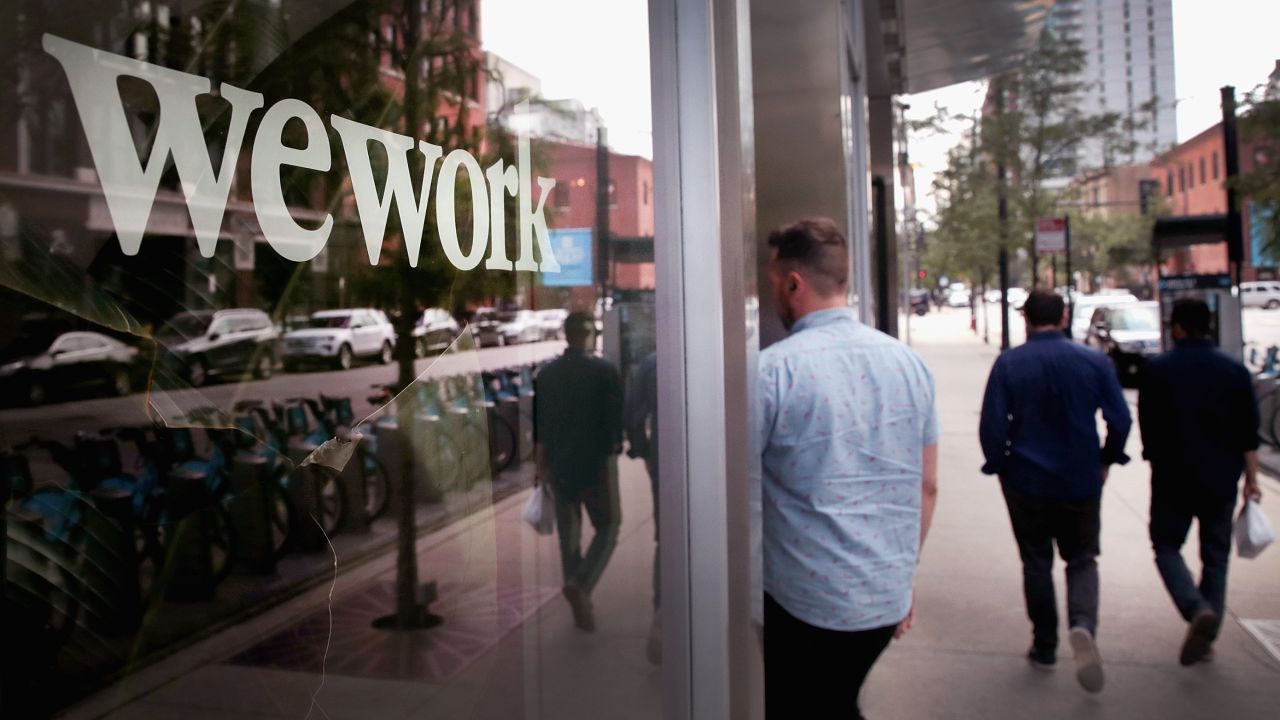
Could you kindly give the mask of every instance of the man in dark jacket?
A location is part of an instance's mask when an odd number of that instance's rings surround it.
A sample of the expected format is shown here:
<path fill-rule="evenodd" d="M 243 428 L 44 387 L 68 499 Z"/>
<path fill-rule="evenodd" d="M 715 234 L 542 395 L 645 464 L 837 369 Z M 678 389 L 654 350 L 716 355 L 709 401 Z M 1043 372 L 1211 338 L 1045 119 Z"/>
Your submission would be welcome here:
<path fill-rule="evenodd" d="M 1259 415 L 1250 374 L 1243 365 L 1216 349 L 1209 340 L 1211 314 L 1203 300 L 1186 299 L 1175 302 L 1170 323 L 1176 347 L 1149 362 L 1144 372 L 1139 398 L 1139 418 L 1145 458 L 1152 466 L 1150 533 L 1157 566 L 1176 607 L 1189 625 L 1180 656 L 1182 665 L 1190 665 L 1208 658 L 1222 622 L 1237 483 L 1244 472 L 1243 497 L 1258 499 L 1257 460 Z M 1198 520 L 1202 575 L 1197 586 L 1180 552 L 1193 519 Z"/>
<path fill-rule="evenodd" d="M 1123 450 L 1132 422 L 1114 369 L 1105 355 L 1068 340 L 1063 333 L 1067 321 L 1063 298 L 1050 291 L 1033 290 L 1024 305 L 1028 342 L 999 356 L 992 370 L 981 411 L 980 438 L 986 461 L 982 471 L 1000 478 L 1023 566 L 1024 594 L 1033 629 L 1033 643 L 1027 658 L 1036 668 L 1049 669 L 1056 664 L 1058 621 L 1052 572 L 1054 543 L 1066 564 L 1068 622 L 1078 681 L 1089 692 L 1100 692 L 1105 680 L 1096 643 L 1099 581 L 1096 559 L 1100 552 L 1100 499 L 1109 467 L 1129 460 Z M 1100 446 L 1096 423 L 1099 408 L 1108 427 L 1106 442 Z"/>
<path fill-rule="evenodd" d="M 567 317 L 564 330 L 568 346 L 562 356 L 542 367 L 535 380 L 535 425 L 538 480 L 550 482 L 555 500 L 556 518 L 564 581 L 563 594 L 572 607 L 576 626 L 587 632 L 594 631 L 595 623 L 590 597 L 616 546 L 621 516 L 615 461 L 622 443 L 622 403 L 619 373 L 609 362 L 593 356 L 595 321 L 590 313 L 576 312 Z M 585 508 L 595 533 L 585 555 L 581 551 L 582 512 Z"/>

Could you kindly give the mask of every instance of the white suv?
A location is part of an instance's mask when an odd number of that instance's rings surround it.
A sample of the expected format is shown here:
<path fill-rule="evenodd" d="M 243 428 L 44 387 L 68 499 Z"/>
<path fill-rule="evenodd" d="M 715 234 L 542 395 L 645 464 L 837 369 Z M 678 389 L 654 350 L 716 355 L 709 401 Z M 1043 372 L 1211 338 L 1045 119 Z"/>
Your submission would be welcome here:
<path fill-rule="evenodd" d="M 304 362 L 319 361 L 333 364 L 342 369 L 350 368 L 356 357 L 377 358 L 383 365 L 391 362 L 396 339 L 393 327 L 383 311 L 367 308 L 319 311 L 311 315 L 306 327 L 286 333 L 283 340 L 283 362 L 286 369 L 291 371 Z"/>
<path fill-rule="evenodd" d="M 1280 281 L 1261 281 L 1257 282 L 1243 282 L 1240 286 L 1241 307 L 1263 307 L 1269 309 L 1275 309 L 1280 308 Z"/>

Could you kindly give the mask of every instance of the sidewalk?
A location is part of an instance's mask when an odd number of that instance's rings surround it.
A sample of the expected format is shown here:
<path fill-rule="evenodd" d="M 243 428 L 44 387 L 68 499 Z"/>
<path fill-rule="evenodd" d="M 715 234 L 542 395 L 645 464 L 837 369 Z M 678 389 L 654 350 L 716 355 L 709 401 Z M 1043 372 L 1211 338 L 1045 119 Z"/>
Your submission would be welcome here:
<path fill-rule="evenodd" d="M 150 667 L 74 709 L 70 717 L 135 719 L 186 718 L 598 718 L 605 720 L 660 717 L 661 669 L 646 662 L 643 648 L 651 614 L 652 508 L 643 466 L 625 458 L 619 467 L 624 521 L 617 551 L 595 595 L 598 630 L 592 636 L 574 630 L 567 605 L 558 595 L 560 576 L 555 537 L 538 537 L 519 519 L 525 492 L 508 498 L 418 542 L 421 577 L 440 581 L 445 626 L 425 633 L 387 634 L 367 630 L 368 620 L 391 607 L 388 591 L 394 572 L 391 555 L 345 570 L 332 588 L 324 585 Z M 1176 663 L 1184 628 L 1158 578 L 1146 536 L 1148 481 L 1141 461 L 1114 470 L 1104 498 L 1100 648 L 1107 666 L 1107 689 L 1094 697 L 1078 688 L 1068 655 L 1051 675 L 1032 670 L 1023 658 L 1031 635 L 1022 600 L 1020 568 L 999 487 L 982 474 L 976 432 L 981 393 L 997 348 L 985 346 L 968 331 L 968 315 L 956 311 L 912 320 L 916 347 L 936 374 L 942 424 L 941 497 L 917 583 L 917 625 L 907 638 L 893 645 L 872 673 L 862 698 L 865 712 L 875 718 L 1153 718 L 1271 718 L 1280 706 L 1280 664 L 1239 624 L 1242 619 L 1280 620 L 1280 548 L 1250 562 L 1233 558 L 1227 619 L 1214 663 L 1185 669 Z M 1264 479 L 1265 509 L 1280 527 L 1280 483 Z M 1128 447 L 1130 456 L 1140 457 L 1136 436 Z M 1185 551 L 1195 558 L 1194 540 Z"/>
<path fill-rule="evenodd" d="M 1254 561 L 1232 558 L 1228 598 L 1229 612 L 1212 664 L 1181 668 L 1176 659 L 1185 628 L 1161 584 L 1147 539 L 1148 469 L 1140 460 L 1140 440 L 1131 435 L 1127 453 L 1136 460 L 1113 470 L 1104 495 L 1099 643 L 1107 669 L 1107 688 L 1095 697 L 1078 688 L 1065 641 L 1060 650 L 1059 669 L 1047 675 L 1031 669 L 1023 658 L 1031 638 L 1021 593 L 1021 570 L 998 482 L 981 474 L 977 425 L 985 379 L 999 347 L 986 347 L 967 330 L 967 317 L 942 313 L 919 319 L 914 327 L 915 347 L 936 374 L 942 425 L 940 499 L 917 582 L 917 625 L 907 638 L 891 647 L 872 673 L 862 699 L 868 717 L 899 718 L 1128 718 L 1271 718 L 1280 713 L 1280 665 L 1240 624 L 1241 619 L 1268 619 L 1280 623 L 1280 553 L 1273 548 Z M 1280 483 L 1264 477 L 1264 506 L 1272 522 L 1280 527 Z M 1184 550 L 1194 569 L 1199 567 L 1194 538 Z M 1056 574 L 1060 602 L 1065 602 L 1060 561 Z"/>

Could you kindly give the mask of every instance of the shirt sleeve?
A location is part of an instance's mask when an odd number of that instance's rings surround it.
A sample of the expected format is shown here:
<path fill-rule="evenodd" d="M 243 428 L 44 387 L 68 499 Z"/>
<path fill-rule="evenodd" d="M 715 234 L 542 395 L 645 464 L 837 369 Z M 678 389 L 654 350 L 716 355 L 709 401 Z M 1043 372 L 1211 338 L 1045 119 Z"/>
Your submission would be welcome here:
<path fill-rule="evenodd" d="M 940 434 L 939 421 L 936 404 L 936 384 L 932 373 L 925 367 L 925 373 L 927 384 L 927 404 L 921 438 L 923 447 L 928 447 L 937 444 Z"/>
<path fill-rule="evenodd" d="M 985 460 L 982 470 L 984 474 L 997 475 L 1001 473 L 1008 449 L 1009 410 L 1007 401 L 1006 374 L 1004 363 L 998 358 L 990 374 L 986 387 L 980 418 L 979 437 Z"/>
<path fill-rule="evenodd" d="M 1120 385 L 1118 377 L 1110 361 L 1103 356 L 1098 366 L 1102 384 L 1102 391 L 1100 405 L 1107 428 L 1107 435 L 1101 453 L 1101 461 L 1104 466 L 1115 464 L 1126 465 L 1130 458 L 1125 454 L 1124 449 L 1132 424 L 1132 419 Z"/>

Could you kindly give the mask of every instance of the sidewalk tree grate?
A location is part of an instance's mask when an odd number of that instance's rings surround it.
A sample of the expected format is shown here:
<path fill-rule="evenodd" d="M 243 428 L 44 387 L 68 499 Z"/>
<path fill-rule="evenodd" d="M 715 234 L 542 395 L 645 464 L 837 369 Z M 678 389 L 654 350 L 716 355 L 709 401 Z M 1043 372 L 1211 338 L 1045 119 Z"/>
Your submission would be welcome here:
<path fill-rule="evenodd" d="M 1262 645 L 1276 662 L 1280 662 L 1280 620 L 1241 619 L 1240 623 L 1244 630 Z"/>

